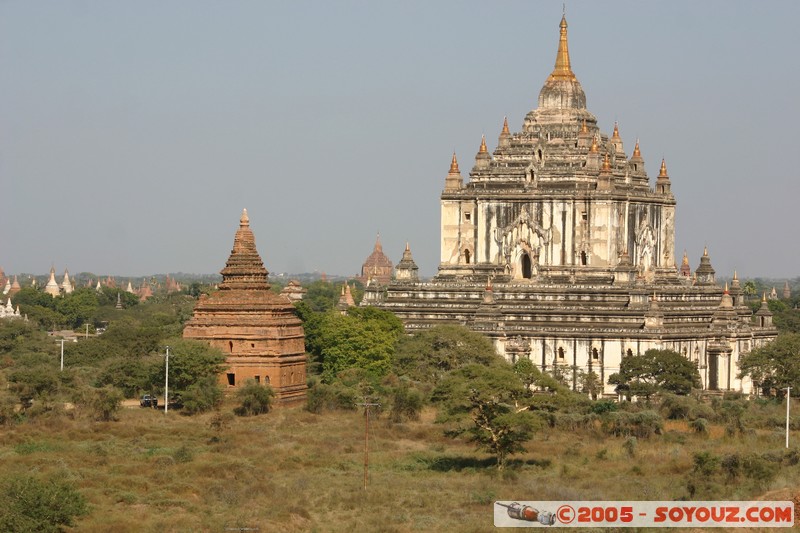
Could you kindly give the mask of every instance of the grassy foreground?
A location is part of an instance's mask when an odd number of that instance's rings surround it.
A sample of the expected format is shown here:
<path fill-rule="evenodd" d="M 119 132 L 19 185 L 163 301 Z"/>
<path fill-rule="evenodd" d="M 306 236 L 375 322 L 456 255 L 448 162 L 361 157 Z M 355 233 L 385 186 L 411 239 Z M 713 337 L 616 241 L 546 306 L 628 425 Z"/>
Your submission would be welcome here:
<path fill-rule="evenodd" d="M 704 477 L 704 493 L 693 499 L 745 499 L 797 497 L 800 492 L 800 465 L 781 466 L 776 476 L 766 481 L 744 476 L 728 479 L 718 473 L 700 476 L 695 472 L 694 452 L 785 454 L 783 434 L 761 431 L 733 438 L 715 425 L 706 437 L 693 434 L 684 422 L 667 422 L 664 435 L 632 444 L 630 439 L 604 437 L 592 430 L 565 431 L 543 428 L 527 446 L 528 452 L 514 458 L 504 474 L 497 473 L 492 459 L 475 451 L 470 444 L 446 439 L 427 410 L 419 422 L 392 424 L 381 418 L 370 423 L 370 483 L 367 492 L 363 488 L 364 415 L 354 411 L 314 415 L 299 408 L 276 410 L 265 416 L 227 419 L 214 427 L 215 414 L 187 417 L 176 413 L 134 408 L 123 410 L 117 422 L 100 423 L 66 417 L 42 418 L 0 432 L 0 458 L 6 475 L 32 472 L 68 480 L 87 498 L 91 512 L 78 520 L 76 530 L 93 532 L 174 531 L 442 531 L 491 531 L 494 500 L 612 500 L 689 499 L 689 486 L 698 477 Z"/>

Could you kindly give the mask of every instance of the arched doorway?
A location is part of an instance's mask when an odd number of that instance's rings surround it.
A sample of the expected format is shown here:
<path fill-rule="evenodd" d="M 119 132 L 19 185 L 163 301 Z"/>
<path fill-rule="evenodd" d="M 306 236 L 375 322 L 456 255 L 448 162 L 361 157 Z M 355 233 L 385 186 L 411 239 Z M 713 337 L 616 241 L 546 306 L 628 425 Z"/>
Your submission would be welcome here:
<path fill-rule="evenodd" d="M 471 255 L 469 250 L 468 249 L 464 251 L 465 262 L 466 264 L 470 264 L 470 259 L 471 259 L 470 255 Z"/>
<path fill-rule="evenodd" d="M 522 277 L 525 279 L 531 279 L 532 275 L 532 265 L 530 257 L 527 253 L 523 253 L 521 257 L 521 267 Z"/>

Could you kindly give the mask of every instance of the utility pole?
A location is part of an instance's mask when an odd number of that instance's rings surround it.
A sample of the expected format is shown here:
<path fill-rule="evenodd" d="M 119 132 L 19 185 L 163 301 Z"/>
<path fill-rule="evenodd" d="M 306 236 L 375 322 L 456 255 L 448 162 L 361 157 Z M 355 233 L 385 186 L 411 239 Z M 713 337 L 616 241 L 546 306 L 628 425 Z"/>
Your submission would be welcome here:
<path fill-rule="evenodd" d="M 64 340 L 63 338 L 55 342 L 60 342 L 61 346 L 61 350 L 60 355 L 61 353 L 60 365 L 60 369 L 63 373 L 64 363 L 64 346 L 65 338 Z"/>
<path fill-rule="evenodd" d="M 380 403 L 369 403 L 366 397 L 363 403 L 357 404 L 365 407 L 365 429 L 364 452 L 364 490 L 366 490 L 368 485 L 369 457 L 368 452 L 369 421 L 370 407 L 376 406 L 380 406 Z"/>
<path fill-rule="evenodd" d="M 787 401 L 786 410 L 786 443 L 785 445 L 788 450 L 789 446 L 789 437 L 790 415 L 790 391 L 791 387 L 787 387 L 787 393 L 786 397 Z"/>
<path fill-rule="evenodd" d="M 164 409 L 165 415 L 168 411 L 168 382 L 169 362 L 169 358 L 170 352 L 169 354 L 170 347 L 166 345 L 166 359 L 165 382 L 165 392 L 164 405 Z"/>

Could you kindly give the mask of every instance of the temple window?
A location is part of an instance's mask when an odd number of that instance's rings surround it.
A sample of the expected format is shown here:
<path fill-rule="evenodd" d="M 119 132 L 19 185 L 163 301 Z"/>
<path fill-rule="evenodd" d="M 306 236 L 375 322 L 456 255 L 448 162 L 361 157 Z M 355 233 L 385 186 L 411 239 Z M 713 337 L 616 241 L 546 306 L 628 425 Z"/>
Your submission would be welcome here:
<path fill-rule="evenodd" d="M 227 377 L 228 385 L 231 386 L 235 386 L 235 373 L 227 373 Z"/>
<path fill-rule="evenodd" d="M 599 359 L 599 353 L 597 349 L 593 347 L 592 352 L 592 359 L 597 360 Z"/>
<path fill-rule="evenodd" d="M 558 359 L 562 360 L 565 358 L 564 349 L 560 347 L 558 349 Z"/>
<path fill-rule="evenodd" d="M 233 341 L 229 341 L 229 352 L 232 353 L 233 351 Z"/>
<path fill-rule="evenodd" d="M 588 258 L 586 252 L 581 252 L 580 257 L 581 261 L 581 265 L 586 266 L 588 263 Z"/>
<path fill-rule="evenodd" d="M 626 354 L 628 357 L 632 357 L 633 355 L 633 353 L 631 349 L 628 349 L 626 353 Z"/>
<path fill-rule="evenodd" d="M 259 375 L 255 375 L 254 378 L 256 384 L 259 384 L 260 382 L 260 377 Z"/>
<path fill-rule="evenodd" d="M 470 252 L 469 250 L 465 250 L 464 253 L 465 262 L 466 264 L 470 264 Z"/>
<path fill-rule="evenodd" d="M 468 223 L 471 221 L 471 213 L 465 213 L 464 216 L 465 222 L 469 222 Z"/>

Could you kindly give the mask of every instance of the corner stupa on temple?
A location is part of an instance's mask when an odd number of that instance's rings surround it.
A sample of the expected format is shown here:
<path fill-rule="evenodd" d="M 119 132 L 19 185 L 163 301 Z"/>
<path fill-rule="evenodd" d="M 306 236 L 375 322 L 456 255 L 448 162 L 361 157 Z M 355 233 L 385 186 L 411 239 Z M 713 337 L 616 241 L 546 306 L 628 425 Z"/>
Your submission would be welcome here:
<path fill-rule="evenodd" d="M 718 285 L 707 248 L 693 274 L 686 253 L 678 270 L 675 254 L 675 189 L 664 158 L 653 181 L 647 176 L 641 143 L 637 140 L 629 158 L 617 123 L 610 135 L 602 131 L 597 118 L 587 109 L 586 95 L 571 66 L 566 17 L 561 17 L 555 65 L 538 94 L 538 106 L 524 116 L 520 131 L 512 131 L 506 118 L 493 152 L 483 136 L 467 179 L 462 178 L 456 154 L 452 155 L 441 193 L 440 258 L 437 275 L 430 281 L 415 281 L 410 261 L 405 261 L 384 291 L 367 287 L 362 305 L 376 305 L 397 315 L 410 333 L 444 323 L 459 323 L 487 336 L 506 359 L 530 358 L 542 371 L 551 372 L 558 366 L 577 391 L 581 374 L 595 373 L 604 385 L 604 395 L 616 396 L 607 378 L 619 370 L 622 358 L 654 348 L 675 350 L 698 364 L 704 390 L 754 391 L 750 378 L 738 379 L 738 356 L 773 340 L 777 334 L 765 302 L 755 316 L 743 301 L 739 284 L 728 292 Z"/>
<path fill-rule="evenodd" d="M 208 295 L 201 295 L 191 319 L 187 322 L 183 334 L 184 338 L 203 340 L 223 351 L 228 367 L 220 377 L 221 384 L 232 390 L 250 380 L 272 386 L 279 404 L 292 404 L 304 401 L 306 393 L 306 361 L 303 327 L 289 299 L 270 290 L 267 271 L 256 248 L 254 235 L 250 227 L 246 208 L 242 214 L 232 250 L 225 267 L 221 272 L 223 279 L 218 290 Z"/>

